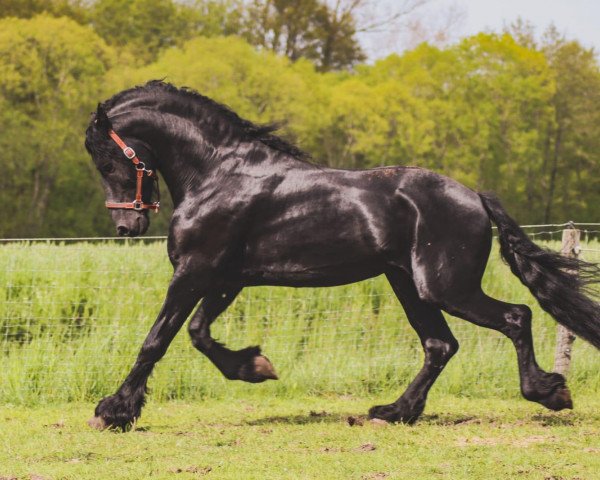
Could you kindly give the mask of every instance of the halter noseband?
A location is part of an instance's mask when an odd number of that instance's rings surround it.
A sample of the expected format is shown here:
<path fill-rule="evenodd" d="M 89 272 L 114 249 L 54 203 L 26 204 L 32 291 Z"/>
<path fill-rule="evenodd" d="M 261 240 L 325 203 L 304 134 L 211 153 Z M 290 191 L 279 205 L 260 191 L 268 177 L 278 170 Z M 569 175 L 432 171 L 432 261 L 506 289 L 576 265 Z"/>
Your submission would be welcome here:
<path fill-rule="evenodd" d="M 153 210 L 156 214 L 159 210 L 160 202 L 160 195 L 158 181 L 158 177 L 155 171 L 146 168 L 145 164 L 137 156 L 135 152 L 131 147 L 127 146 L 123 140 L 118 136 L 114 130 L 109 130 L 109 135 L 122 150 L 125 156 L 133 162 L 137 175 L 135 200 L 131 202 L 105 202 L 105 206 L 109 209 L 131 209 L 136 211 Z M 144 203 L 142 197 L 142 187 L 144 174 L 154 179 L 156 185 L 157 197 L 157 202 Z"/>

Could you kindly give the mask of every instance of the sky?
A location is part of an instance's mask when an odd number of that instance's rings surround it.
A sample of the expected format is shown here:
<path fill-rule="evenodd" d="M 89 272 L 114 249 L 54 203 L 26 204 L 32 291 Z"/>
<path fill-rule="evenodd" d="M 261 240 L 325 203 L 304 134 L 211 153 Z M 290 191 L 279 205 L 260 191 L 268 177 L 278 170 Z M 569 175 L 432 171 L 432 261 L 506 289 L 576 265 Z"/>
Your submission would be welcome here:
<path fill-rule="evenodd" d="M 554 24 L 567 38 L 579 40 L 585 47 L 594 47 L 595 51 L 600 51 L 600 0 L 429 0 L 428 4 L 416 11 L 407 21 L 417 20 L 422 22 L 425 29 L 433 29 L 444 26 L 449 10 L 453 8 L 459 19 L 452 27 L 454 39 L 488 30 L 501 31 L 504 25 L 509 25 L 520 17 L 534 25 L 537 33 L 541 34 L 550 24 Z M 415 40 L 396 32 L 361 35 L 361 41 L 371 60 L 385 56 L 394 51 L 398 52 L 411 47 Z M 379 16 L 398 7 L 402 1 L 416 1 L 414 0 L 377 0 Z M 400 25 L 399 32 L 407 32 L 406 28 Z"/>
<path fill-rule="evenodd" d="M 465 34 L 472 34 L 489 27 L 495 30 L 501 29 L 504 23 L 510 23 L 520 17 L 531 22 L 540 30 L 544 30 L 549 24 L 554 23 L 560 32 L 565 34 L 569 38 L 578 39 L 584 46 L 600 48 L 600 0 L 445 0 L 436 0 L 435 3 L 444 6 L 455 3 L 464 8 L 466 12 L 466 17 L 462 29 Z"/>

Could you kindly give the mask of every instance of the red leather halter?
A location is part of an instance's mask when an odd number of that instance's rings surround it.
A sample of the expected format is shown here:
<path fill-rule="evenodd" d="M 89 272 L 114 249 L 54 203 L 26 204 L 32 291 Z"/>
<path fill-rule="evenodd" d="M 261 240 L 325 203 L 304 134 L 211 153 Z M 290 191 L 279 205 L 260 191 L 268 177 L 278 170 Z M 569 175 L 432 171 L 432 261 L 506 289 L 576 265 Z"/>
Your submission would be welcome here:
<path fill-rule="evenodd" d="M 132 209 L 137 211 L 148 210 L 153 210 L 156 214 L 159 210 L 160 202 L 160 195 L 158 183 L 158 177 L 155 171 L 147 169 L 144 163 L 137 156 L 135 152 L 131 147 L 127 146 L 123 140 L 118 136 L 114 130 L 109 130 L 109 135 L 122 150 L 124 155 L 131 160 L 135 167 L 137 176 L 136 183 L 136 189 L 135 200 L 131 202 L 105 202 L 105 206 L 110 209 Z M 144 203 L 142 199 L 142 190 L 143 178 L 145 174 L 154 179 L 156 185 L 157 201 L 149 203 Z"/>

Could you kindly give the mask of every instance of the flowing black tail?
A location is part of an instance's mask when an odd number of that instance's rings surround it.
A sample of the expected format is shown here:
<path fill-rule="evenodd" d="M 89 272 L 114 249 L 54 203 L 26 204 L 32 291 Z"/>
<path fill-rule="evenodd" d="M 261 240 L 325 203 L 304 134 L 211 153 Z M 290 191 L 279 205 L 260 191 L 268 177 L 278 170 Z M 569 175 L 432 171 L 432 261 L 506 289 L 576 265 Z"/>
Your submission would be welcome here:
<path fill-rule="evenodd" d="M 490 218 L 498 226 L 501 254 L 513 272 L 537 299 L 541 307 L 560 323 L 600 350 L 600 304 L 587 296 L 587 286 L 600 282 L 600 266 L 542 249 L 533 243 L 513 219 L 509 217 L 497 198 L 491 194 L 481 193 L 480 197 Z"/>

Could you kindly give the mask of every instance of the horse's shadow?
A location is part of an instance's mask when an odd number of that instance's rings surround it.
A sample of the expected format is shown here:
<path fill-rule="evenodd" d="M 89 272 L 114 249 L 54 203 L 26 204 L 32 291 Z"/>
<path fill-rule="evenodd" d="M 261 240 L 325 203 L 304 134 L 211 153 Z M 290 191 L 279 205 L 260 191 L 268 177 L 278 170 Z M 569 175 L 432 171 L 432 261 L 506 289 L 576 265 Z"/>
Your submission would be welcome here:
<path fill-rule="evenodd" d="M 344 423 L 350 426 L 360 426 L 369 424 L 369 418 L 365 415 L 360 415 L 348 413 L 311 412 L 307 414 L 271 416 L 258 419 L 245 421 L 244 424 L 252 426 L 261 426 L 277 424 L 294 425 L 302 425 L 324 423 L 332 424 L 339 423 Z M 416 424 L 435 425 L 454 425 L 476 423 L 483 423 L 484 420 L 474 416 L 466 416 L 425 414 L 420 417 Z M 397 423 L 388 425 L 409 425 L 407 424 Z"/>
<path fill-rule="evenodd" d="M 532 422 L 538 422 L 542 426 L 571 426 L 575 425 L 576 420 L 571 414 L 570 416 L 553 414 L 536 414 L 531 417 Z"/>
<path fill-rule="evenodd" d="M 313 424 L 345 424 L 351 426 L 367 426 L 371 424 L 367 416 L 354 413 L 335 413 L 310 411 L 309 413 L 286 415 L 273 415 L 251 420 L 244 420 L 240 422 L 235 422 L 235 425 L 258 426 L 289 425 L 295 425 L 299 426 Z M 495 423 L 502 420 L 496 417 L 449 414 L 424 414 L 413 424 L 391 423 L 387 426 L 403 425 L 408 426 L 446 426 L 450 427 L 457 426 Z M 559 416 L 551 414 L 535 414 L 530 417 L 530 422 L 539 424 L 543 426 L 572 426 L 576 423 L 572 416 Z M 136 427 L 132 430 L 143 433 L 154 430 L 149 427 Z"/>
<path fill-rule="evenodd" d="M 321 423 L 340 423 L 347 422 L 347 419 L 353 415 L 349 413 L 339 413 L 317 412 L 312 411 L 307 414 L 288 415 L 270 416 L 258 419 L 245 421 L 244 424 L 252 426 L 261 426 L 274 424 L 303 425 Z"/>

